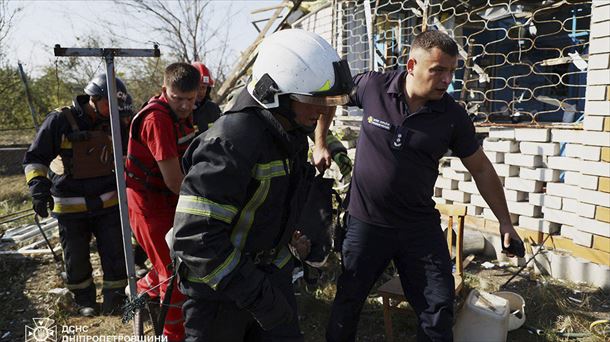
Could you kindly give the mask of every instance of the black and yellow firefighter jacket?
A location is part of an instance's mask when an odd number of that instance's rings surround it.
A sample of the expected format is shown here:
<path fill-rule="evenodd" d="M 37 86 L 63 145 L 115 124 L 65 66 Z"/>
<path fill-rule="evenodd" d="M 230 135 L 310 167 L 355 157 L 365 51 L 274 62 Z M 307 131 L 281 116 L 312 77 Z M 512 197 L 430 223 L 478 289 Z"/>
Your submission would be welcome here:
<path fill-rule="evenodd" d="M 174 223 L 175 237 L 173 248 L 186 270 L 182 275 L 190 283 L 206 284 L 210 293 L 220 293 L 243 307 L 257 294 L 266 274 L 259 269 L 273 267 L 282 268 L 290 261 L 291 255 L 288 246 L 308 190 L 308 185 L 315 172 L 312 165 L 307 162 L 307 136 L 297 129 L 286 131 L 272 113 L 259 107 L 247 92 L 243 90 L 232 109 L 219 118 L 211 128 L 193 141 L 183 159 L 183 167 L 187 174 L 182 185 Z"/>
<path fill-rule="evenodd" d="M 89 100 L 89 95 L 82 95 L 75 98 L 72 106 L 56 110 L 48 114 L 41 126 L 32 144 L 25 154 L 23 163 L 26 180 L 32 194 L 48 190 L 49 179 L 52 184 L 50 191 L 54 201 L 52 212 L 55 215 L 76 215 L 96 213 L 100 213 L 115 209 L 118 203 L 111 141 L 110 124 L 108 120 L 93 122 L 89 116 L 85 113 L 82 106 Z M 83 159 L 79 162 L 75 147 L 77 143 L 81 151 L 77 154 L 82 154 L 83 158 L 89 158 L 96 164 L 86 164 L 83 169 Z M 97 145 L 87 147 L 86 142 L 91 141 L 92 137 L 99 138 Z M 105 166 L 100 169 L 99 165 Z"/>

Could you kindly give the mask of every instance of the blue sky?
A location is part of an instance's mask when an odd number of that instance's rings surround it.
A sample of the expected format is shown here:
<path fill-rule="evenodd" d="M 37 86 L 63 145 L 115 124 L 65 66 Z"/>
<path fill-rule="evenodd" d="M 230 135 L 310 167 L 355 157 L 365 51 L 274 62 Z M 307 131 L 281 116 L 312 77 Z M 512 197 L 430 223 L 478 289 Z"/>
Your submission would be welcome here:
<path fill-rule="evenodd" d="M 152 47 L 151 41 L 161 41 L 143 24 L 137 31 L 130 28 L 136 20 L 136 14 L 120 12 L 112 1 L 24 1 L 10 0 L 9 7 L 21 6 L 23 10 L 16 19 L 10 35 L 6 43 L 8 59 L 13 63 L 21 61 L 29 73 L 37 74 L 43 65 L 47 65 L 54 60 L 52 49 L 57 42 L 64 47 L 77 47 L 83 45 L 75 37 L 84 36 L 91 33 L 106 39 L 109 34 L 102 23 L 112 21 L 115 25 L 115 30 L 121 34 L 119 47 L 146 48 Z M 236 59 L 240 52 L 249 46 L 258 34 L 251 22 L 252 20 L 270 16 L 272 12 L 261 14 L 251 15 L 250 11 L 278 4 L 280 0 L 267 0 L 263 1 L 213 1 L 215 12 L 212 25 L 223 24 L 227 13 L 234 13 L 229 31 L 229 44 L 231 51 L 232 61 Z"/>

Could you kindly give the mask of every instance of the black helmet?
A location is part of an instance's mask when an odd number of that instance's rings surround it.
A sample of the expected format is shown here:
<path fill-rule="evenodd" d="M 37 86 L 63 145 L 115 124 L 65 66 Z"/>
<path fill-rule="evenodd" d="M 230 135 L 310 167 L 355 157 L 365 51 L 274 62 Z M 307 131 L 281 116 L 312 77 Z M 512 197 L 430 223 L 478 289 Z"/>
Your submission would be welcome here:
<path fill-rule="evenodd" d="M 133 115 L 132 106 L 132 99 L 127 90 L 125 85 L 121 79 L 117 77 L 116 80 L 117 95 L 118 109 L 120 116 L 124 117 Z M 107 98 L 107 90 L 108 90 L 106 74 L 98 74 L 91 79 L 84 89 L 85 93 L 90 96 L 99 96 L 103 98 Z"/>

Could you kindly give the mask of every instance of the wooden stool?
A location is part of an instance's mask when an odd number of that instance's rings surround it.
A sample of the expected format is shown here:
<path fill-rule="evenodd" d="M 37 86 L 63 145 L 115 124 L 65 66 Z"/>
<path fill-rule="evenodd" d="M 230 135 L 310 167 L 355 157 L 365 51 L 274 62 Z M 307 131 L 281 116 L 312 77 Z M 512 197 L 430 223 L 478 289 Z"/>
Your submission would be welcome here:
<path fill-rule="evenodd" d="M 457 221 L 455 267 L 455 271 L 453 274 L 455 285 L 455 292 L 457 296 L 463 287 L 463 244 L 464 222 L 468 207 L 460 205 L 453 205 L 437 204 L 436 209 L 443 215 L 447 215 L 448 219 L 447 242 L 449 250 L 450 256 L 453 257 L 452 245 L 453 243 L 453 229 L 454 221 Z M 393 335 L 391 315 L 392 311 L 405 310 L 398 307 L 400 303 L 406 301 L 399 277 L 397 274 L 390 280 L 379 287 L 377 291 L 381 296 L 383 301 L 384 317 L 384 322 L 386 333 L 386 341 L 390 342 L 393 341 Z M 389 300 L 392 299 L 394 303 Z"/>

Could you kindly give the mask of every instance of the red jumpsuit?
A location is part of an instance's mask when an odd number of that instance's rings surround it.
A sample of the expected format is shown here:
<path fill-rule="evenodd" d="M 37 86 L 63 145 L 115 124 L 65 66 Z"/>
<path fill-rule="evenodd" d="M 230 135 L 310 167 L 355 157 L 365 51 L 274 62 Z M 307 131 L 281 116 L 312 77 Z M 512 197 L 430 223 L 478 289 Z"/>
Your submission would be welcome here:
<path fill-rule="evenodd" d="M 169 282 L 165 281 L 173 274 L 170 267 L 172 261 L 165 239 L 166 234 L 172 226 L 178 197 L 167 188 L 156 162 L 178 157 L 180 159 L 195 134 L 191 118 L 179 119 L 172 113 L 164 96 L 152 98 L 133 120 L 130 135 L 126 165 L 127 193 L 130 223 L 137 241 L 145 251 L 153 266 L 152 270 L 143 278 L 137 282 L 137 293 L 147 292 L 151 298 L 159 298 L 162 303 Z M 171 341 L 184 339 L 184 332 L 182 312 L 182 305 L 185 298 L 175 285 L 167 313 L 164 328 L 164 334 Z"/>

